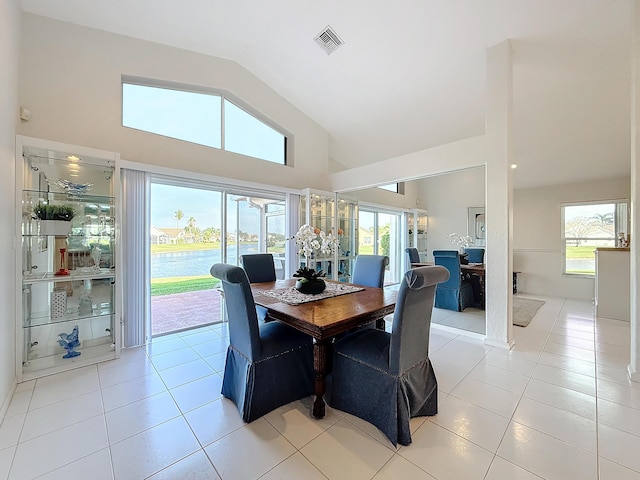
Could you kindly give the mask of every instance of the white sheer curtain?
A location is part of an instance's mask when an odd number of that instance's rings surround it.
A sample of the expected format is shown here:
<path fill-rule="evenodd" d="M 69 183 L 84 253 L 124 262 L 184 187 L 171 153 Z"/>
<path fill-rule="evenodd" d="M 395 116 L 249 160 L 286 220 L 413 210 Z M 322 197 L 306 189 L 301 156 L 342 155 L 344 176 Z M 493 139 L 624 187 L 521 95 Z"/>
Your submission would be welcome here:
<path fill-rule="evenodd" d="M 150 173 L 128 169 L 122 169 L 122 232 L 120 240 L 121 256 L 123 263 L 121 267 L 123 286 L 123 319 L 124 323 L 123 340 L 123 347 L 131 347 L 147 343 L 150 339 L 150 257 L 149 253 L 150 223 Z"/>
<path fill-rule="evenodd" d="M 290 193 L 286 195 L 286 206 L 287 210 L 286 219 L 286 238 L 291 239 L 296 233 L 301 225 L 300 220 L 301 215 L 300 210 L 300 195 Z M 286 267 L 285 272 L 285 278 L 291 278 L 299 266 L 299 259 L 297 253 L 295 241 L 287 241 L 285 248 Z"/>

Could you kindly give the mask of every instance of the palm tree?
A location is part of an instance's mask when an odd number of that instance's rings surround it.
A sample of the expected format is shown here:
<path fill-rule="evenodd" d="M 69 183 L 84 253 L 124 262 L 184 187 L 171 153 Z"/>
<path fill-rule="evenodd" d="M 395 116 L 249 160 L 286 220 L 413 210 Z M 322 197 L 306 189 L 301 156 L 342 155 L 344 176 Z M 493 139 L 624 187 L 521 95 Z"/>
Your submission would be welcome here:
<path fill-rule="evenodd" d="M 177 227 L 175 228 L 180 228 L 179 225 L 180 220 L 184 217 L 184 213 L 180 210 L 177 210 L 174 215 L 177 221 Z"/>
<path fill-rule="evenodd" d="M 195 223 L 196 225 L 196 220 L 193 216 L 191 217 L 190 217 L 188 221 L 188 225 L 185 227 L 185 231 L 188 233 L 194 233 Z"/>

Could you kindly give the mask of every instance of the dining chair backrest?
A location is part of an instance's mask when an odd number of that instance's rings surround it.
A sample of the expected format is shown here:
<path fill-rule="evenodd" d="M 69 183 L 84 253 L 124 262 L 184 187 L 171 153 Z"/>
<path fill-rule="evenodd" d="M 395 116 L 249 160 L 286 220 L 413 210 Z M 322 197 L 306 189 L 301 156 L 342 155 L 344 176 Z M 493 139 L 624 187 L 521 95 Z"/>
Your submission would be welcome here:
<path fill-rule="evenodd" d="M 413 247 L 408 247 L 404 249 L 406 250 L 405 251 L 408 256 L 409 262 L 409 264 L 414 263 L 418 263 L 421 261 L 420 258 L 417 248 Z"/>
<path fill-rule="evenodd" d="M 351 282 L 358 285 L 371 287 L 382 288 L 384 285 L 384 279 L 385 269 L 389 262 L 389 258 L 387 256 L 377 255 L 358 255 L 355 260 Z"/>
<path fill-rule="evenodd" d="M 439 265 L 443 266 L 449 270 L 450 276 L 447 282 L 441 283 L 441 287 L 460 288 L 461 284 L 461 265 L 459 252 L 455 250 L 434 250 L 433 253 L 434 261 L 435 265 Z"/>
<path fill-rule="evenodd" d="M 276 273 L 273 255 L 269 253 L 262 253 L 258 254 L 247 254 L 241 255 L 241 263 L 246 273 L 250 283 L 256 283 L 267 282 L 276 280 Z"/>
<path fill-rule="evenodd" d="M 468 258 L 469 263 L 484 263 L 484 259 L 485 249 L 476 247 L 465 247 L 464 250 L 467 255 L 467 260 Z"/>
<path fill-rule="evenodd" d="M 210 270 L 211 275 L 221 281 L 224 293 L 229 325 L 229 342 L 233 346 L 250 360 L 258 359 L 260 352 L 260 342 L 258 320 L 255 305 L 248 278 L 244 270 L 239 267 L 222 263 L 217 263 L 212 266 Z"/>
<path fill-rule="evenodd" d="M 392 374 L 399 374 L 406 371 L 428 356 L 430 326 L 436 288 L 436 285 L 447 281 L 449 274 L 448 270 L 441 266 L 426 266 L 409 270 L 404 275 L 397 297 L 393 320 L 389 354 L 389 369 Z"/>

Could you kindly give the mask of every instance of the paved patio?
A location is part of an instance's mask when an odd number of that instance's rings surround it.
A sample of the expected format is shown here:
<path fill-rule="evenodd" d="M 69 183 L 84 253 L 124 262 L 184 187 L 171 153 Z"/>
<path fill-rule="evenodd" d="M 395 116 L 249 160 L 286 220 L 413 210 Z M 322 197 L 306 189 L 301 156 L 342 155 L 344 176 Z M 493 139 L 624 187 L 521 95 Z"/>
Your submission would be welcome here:
<path fill-rule="evenodd" d="M 216 289 L 151 297 L 151 312 L 152 336 L 156 336 L 222 321 L 221 302 L 220 292 Z"/>

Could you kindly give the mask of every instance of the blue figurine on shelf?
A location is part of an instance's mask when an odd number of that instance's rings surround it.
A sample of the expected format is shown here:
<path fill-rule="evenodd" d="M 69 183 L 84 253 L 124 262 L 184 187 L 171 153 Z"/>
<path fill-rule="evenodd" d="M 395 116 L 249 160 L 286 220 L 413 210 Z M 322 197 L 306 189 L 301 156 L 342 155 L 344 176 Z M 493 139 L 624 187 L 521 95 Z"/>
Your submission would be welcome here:
<path fill-rule="evenodd" d="M 76 357 L 82 353 L 74 350 L 80 345 L 79 336 L 79 329 L 77 325 L 76 325 L 70 334 L 62 333 L 59 334 L 60 340 L 58 340 L 59 345 L 66 349 L 67 353 L 63 357 L 64 359 Z"/>

